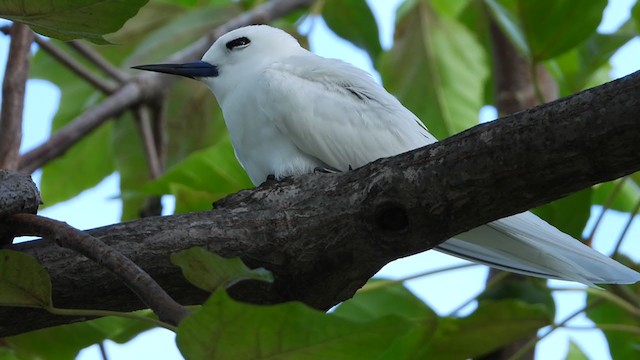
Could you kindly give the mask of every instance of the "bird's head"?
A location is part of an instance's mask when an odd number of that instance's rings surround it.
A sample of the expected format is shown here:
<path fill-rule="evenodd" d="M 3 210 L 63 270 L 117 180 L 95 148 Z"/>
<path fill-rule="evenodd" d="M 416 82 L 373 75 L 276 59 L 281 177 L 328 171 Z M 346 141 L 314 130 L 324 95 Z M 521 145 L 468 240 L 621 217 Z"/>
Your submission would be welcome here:
<path fill-rule="evenodd" d="M 218 96 L 231 85 L 238 82 L 247 74 L 260 71 L 274 62 L 302 51 L 305 51 L 294 37 L 282 30 L 266 25 L 252 25 L 231 31 L 218 38 L 204 55 L 201 61 L 178 64 L 158 64 L 134 66 L 133 68 L 143 70 L 152 71 L 189 77 L 203 82 Z"/>

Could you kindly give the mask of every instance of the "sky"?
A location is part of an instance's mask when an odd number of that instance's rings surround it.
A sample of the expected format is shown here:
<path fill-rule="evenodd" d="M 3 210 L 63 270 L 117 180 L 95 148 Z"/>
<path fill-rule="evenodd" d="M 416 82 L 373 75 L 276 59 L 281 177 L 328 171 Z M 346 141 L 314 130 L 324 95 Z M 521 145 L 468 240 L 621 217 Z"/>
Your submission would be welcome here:
<path fill-rule="evenodd" d="M 476 305 L 472 303 L 461 310 L 457 309 L 482 291 L 488 268 L 481 265 L 406 282 L 407 286 L 439 313 L 464 315 L 474 309 Z M 83 230 L 119 222 L 120 206 L 117 175 L 111 175 L 94 188 L 69 201 L 45 209 L 39 214 L 64 221 Z M 59 93 L 56 88 L 42 80 L 29 80 L 27 88 L 22 152 L 32 148 L 45 140 L 49 134 L 51 119 L 57 108 Z M 335 36 L 318 17 L 304 22 L 300 28 L 302 32 L 309 32 L 311 50 L 322 56 L 342 59 L 369 72 L 375 73 L 366 53 Z M 133 359 L 142 356 L 159 359 L 182 359 L 174 343 L 174 334 L 166 330 L 151 330 L 125 345 L 107 343 L 108 355 L 113 359 Z M 598 331 L 570 331 L 561 329 L 538 344 L 536 359 L 564 359 L 570 338 L 594 359 L 610 359 L 603 335 Z M 382 269 L 377 276 L 397 279 L 435 269 L 466 263 L 462 260 L 431 251 L 393 262 Z M 379 25 L 382 46 L 386 49 L 392 45 L 395 9 L 401 0 L 370 0 L 371 5 Z M 595 246 L 598 251 L 609 254 L 622 228 L 628 219 L 628 215 L 610 211 L 605 216 L 605 221 L 596 234 Z M 640 69 L 637 60 L 640 56 L 640 40 L 636 38 L 617 53 L 612 60 L 612 78 L 618 78 Z M 610 32 L 616 29 L 625 19 L 634 0 L 612 0 L 609 5 L 599 31 Z M 561 320 L 576 309 L 584 305 L 585 295 L 581 292 L 556 292 L 555 296 L 558 308 L 556 322 Z M 626 254 L 634 254 L 639 262 L 640 219 L 636 218 L 622 250 Z M 3 35 L 0 39 L 0 77 L 4 73 L 9 39 Z M 82 351 L 77 359 L 90 360 L 101 358 L 95 346 Z M 481 119 L 485 121 L 494 119 L 496 115 L 495 109 L 488 107 L 482 110 Z M 570 323 L 577 326 L 593 326 L 589 320 L 582 315 Z M 171 197 L 164 197 L 165 213 L 171 213 L 173 205 Z M 551 280 L 552 287 L 576 287 L 575 284 Z M 594 206 L 588 230 L 593 226 L 594 219 L 601 210 Z M 452 283 L 465 283 L 466 286 L 448 287 Z M 33 175 L 37 182 L 39 174 Z"/>

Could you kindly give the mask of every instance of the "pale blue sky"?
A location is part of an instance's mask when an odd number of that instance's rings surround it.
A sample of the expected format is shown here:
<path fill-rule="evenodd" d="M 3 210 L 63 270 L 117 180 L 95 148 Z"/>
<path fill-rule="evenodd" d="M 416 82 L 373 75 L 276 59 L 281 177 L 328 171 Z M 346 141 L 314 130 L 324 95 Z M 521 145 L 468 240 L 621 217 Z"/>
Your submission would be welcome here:
<path fill-rule="evenodd" d="M 43 210 L 42 215 L 65 221 L 74 226 L 85 229 L 119 222 L 120 206 L 117 175 L 111 175 L 93 189 L 86 191 L 79 197 Z M 408 282 L 407 286 L 440 313 L 447 314 L 482 290 L 487 271 L 485 267 L 478 266 Z M 50 120 L 57 107 L 59 96 L 58 90 L 43 81 L 30 80 L 28 84 L 25 114 L 23 150 L 33 147 L 46 139 L 50 130 Z M 165 330 L 152 330 L 124 346 L 108 344 L 108 351 L 112 359 L 138 358 L 173 359 L 181 358 L 173 340 L 173 334 Z M 594 359 L 608 359 L 608 353 L 605 341 L 599 331 L 575 331 L 559 330 L 539 344 L 537 359 L 563 359 L 566 353 L 569 338 L 573 339 Z M 312 50 L 322 56 L 340 58 L 373 73 L 367 54 L 332 34 L 320 19 L 314 19 L 310 39 Z M 397 261 L 383 268 L 379 275 L 392 278 L 399 278 L 433 269 L 464 263 L 460 260 L 434 252 L 428 252 Z M 400 0 L 369 0 L 380 27 L 382 44 L 386 49 L 392 45 L 395 9 Z M 605 217 L 607 225 L 600 228 L 595 241 L 596 249 L 608 254 L 629 216 L 609 211 Z M 637 38 L 617 53 L 612 60 L 612 77 L 618 78 L 639 69 L 640 42 Z M 603 32 L 614 31 L 625 19 L 634 0 L 615 0 L 610 2 L 599 30 Z M 559 320 L 584 304 L 584 294 L 563 292 L 556 294 Z M 640 222 L 637 218 L 622 250 L 626 253 L 635 255 L 638 262 L 640 231 Z M 0 74 L 4 73 L 8 43 L 6 37 L 0 37 Z M 100 359 L 97 348 L 89 348 L 81 353 L 80 360 Z M 590 325 L 588 319 L 581 317 L 571 323 L 575 325 Z M 575 287 L 577 285 L 554 281 L 551 285 Z M 490 109 L 484 112 L 485 117 L 496 116 Z M 308 23 L 302 26 L 303 30 L 310 27 Z M 600 209 L 594 208 L 593 214 Z M 166 202 L 171 208 L 171 201 Z M 473 310 L 472 306 L 465 311 Z"/>

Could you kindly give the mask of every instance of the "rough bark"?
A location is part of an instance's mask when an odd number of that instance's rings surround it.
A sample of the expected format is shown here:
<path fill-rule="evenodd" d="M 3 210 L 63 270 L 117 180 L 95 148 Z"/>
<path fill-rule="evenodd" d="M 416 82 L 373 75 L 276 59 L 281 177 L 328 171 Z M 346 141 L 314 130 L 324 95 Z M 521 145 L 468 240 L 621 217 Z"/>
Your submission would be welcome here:
<path fill-rule="evenodd" d="M 265 184 L 256 189 L 243 191 L 216 203 L 216 210 L 165 217 L 154 217 L 91 230 L 90 234 L 113 246 L 149 273 L 179 302 L 186 305 L 200 302 L 208 295 L 184 282 L 177 267 L 170 264 L 169 253 L 201 245 L 226 257 L 240 257 L 251 266 L 263 266 L 273 271 L 277 279 L 273 286 L 244 282 L 231 290 L 236 298 L 259 303 L 298 300 L 323 310 L 348 298 L 385 264 L 398 258 L 428 250 L 456 234 L 497 219 L 537 206 L 600 182 L 610 180 L 640 170 L 640 122 L 637 115 L 640 111 L 640 77 L 638 73 L 555 102 L 515 114 L 491 123 L 480 125 L 436 144 L 388 159 L 382 159 L 357 170 L 339 174 L 312 174 Z M 54 288 L 53 302 L 59 307 L 97 308 L 116 310 L 133 310 L 142 307 L 141 302 L 114 277 L 87 259 L 45 241 L 33 241 L 12 247 L 36 257 L 50 272 Z M 0 337 L 72 321 L 37 310 L 5 308 L 0 311 Z"/>

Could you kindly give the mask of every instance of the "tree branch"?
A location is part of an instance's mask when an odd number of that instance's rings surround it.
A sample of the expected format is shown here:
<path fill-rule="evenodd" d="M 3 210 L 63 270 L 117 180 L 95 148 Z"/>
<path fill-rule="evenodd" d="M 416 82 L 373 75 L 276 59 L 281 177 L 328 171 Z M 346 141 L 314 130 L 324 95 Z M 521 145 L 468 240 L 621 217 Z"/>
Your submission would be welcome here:
<path fill-rule="evenodd" d="M 2 108 L 0 112 L 0 169 L 18 169 L 18 157 L 22 136 L 22 123 L 25 94 L 31 56 L 30 47 L 33 40 L 33 33 L 27 25 L 15 23 L 9 31 L 11 40 L 2 88 Z"/>
<path fill-rule="evenodd" d="M 46 52 L 81 78 L 100 91 L 105 94 L 111 94 L 118 88 L 116 84 L 100 77 L 96 75 L 90 70 L 78 61 L 64 51 L 39 36 L 36 36 L 35 40 L 39 47 Z"/>
<path fill-rule="evenodd" d="M 81 41 L 77 40 L 68 42 L 68 45 L 89 60 L 105 73 L 115 80 L 119 83 L 124 83 L 128 79 L 128 75 L 113 65 L 105 58 L 99 53 L 95 50 Z"/>
<path fill-rule="evenodd" d="M 4 228 L 16 236 L 40 236 L 51 241 L 59 246 L 73 250 L 83 255 L 112 272 L 148 306 L 157 315 L 159 319 L 177 327 L 182 319 L 189 315 L 190 311 L 176 302 L 144 271 L 128 258 L 87 233 L 74 228 L 63 222 L 35 215 L 22 213 L 13 215 L 3 221 Z"/>
<path fill-rule="evenodd" d="M 159 96 L 175 81 L 175 77 L 163 75 L 156 73 L 148 73 L 132 79 L 125 83 L 103 102 L 90 109 L 52 135 L 47 141 L 23 155 L 20 159 L 19 169 L 24 172 L 32 172 L 53 159 L 63 154 L 84 136 L 112 117 L 125 111 L 133 105 L 147 101 L 151 101 Z M 190 60 L 200 59 L 204 53 L 218 37 L 235 28 L 257 23 L 266 23 L 285 15 L 296 9 L 312 3 L 316 0 L 273 0 L 240 15 L 214 30 L 179 53 L 167 59 L 166 62 L 184 62 Z"/>
<path fill-rule="evenodd" d="M 235 298 L 261 303 L 298 300 L 320 309 L 326 309 L 348 298 L 385 264 L 395 259 L 428 250 L 455 235 L 494 220 L 523 211 L 590 186 L 640 170 L 640 154 L 637 141 L 640 137 L 640 72 L 584 92 L 476 127 L 430 146 L 391 158 L 380 160 L 356 170 L 338 174 L 311 174 L 268 184 L 232 195 L 216 203 L 213 211 L 144 219 L 91 230 L 90 234 L 118 250 L 145 269 L 181 304 L 201 303 L 207 294 L 185 283 L 179 270 L 169 262 L 169 253 L 201 245 L 225 257 L 241 257 L 248 265 L 269 268 L 277 277 L 273 285 L 240 282 L 230 291 Z M 134 310 L 143 306 L 119 281 L 98 266 L 84 262 L 79 256 L 41 241 L 34 241 L 13 246 L 38 258 L 52 276 L 55 303 L 63 307 L 89 307 L 116 310 Z M 0 337 L 71 321 L 35 310 L 6 308 L 0 311 L 0 325 Z"/>

